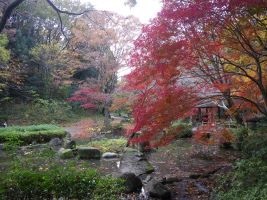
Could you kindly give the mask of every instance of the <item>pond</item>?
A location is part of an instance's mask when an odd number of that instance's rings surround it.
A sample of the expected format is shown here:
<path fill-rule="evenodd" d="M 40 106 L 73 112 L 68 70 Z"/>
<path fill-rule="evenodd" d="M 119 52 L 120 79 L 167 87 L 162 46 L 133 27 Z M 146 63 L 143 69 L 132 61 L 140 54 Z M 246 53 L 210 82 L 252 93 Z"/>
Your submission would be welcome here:
<path fill-rule="evenodd" d="M 179 181 L 168 184 L 167 187 L 171 190 L 173 199 L 209 199 L 212 194 L 212 192 L 215 182 L 213 174 L 217 173 L 219 170 L 231 167 L 231 163 L 238 157 L 238 153 L 232 150 L 223 150 L 216 146 L 208 146 L 197 143 L 192 139 L 179 139 L 167 146 L 156 149 L 145 155 L 148 161 L 154 168 L 154 172 L 148 175 L 158 180 L 175 178 Z M 84 165 L 98 170 L 101 174 L 117 176 L 119 173 L 119 166 L 122 158 L 93 160 L 79 160 L 78 158 L 74 158 L 67 160 L 61 160 L 55 153 L 52 158 L 49 158 L 49 162 L 58 162 L 64 164 L 71 162 L 76 163 L 77 167 Z M 17 158 L 21 159 L 28 158 L 35 155 L 37 156 L 42 155 L 46 152 L 48 152 L 48 145 L 37 145 L 39 148 L 25 147 L 21 148 L 16 153 Z M 14 154 L 9 154 L 2 150 L 0 150 L 0 170 L 2 171 L 7 168 L 12 160 Z M 132 196 L 127 199 L 140 199 L 139 195 L 134 197 Z M 148 176 L 142 176 L 143 180 Z M 205 177 L 200 177 L 203 175 L 208 175 Z"/>

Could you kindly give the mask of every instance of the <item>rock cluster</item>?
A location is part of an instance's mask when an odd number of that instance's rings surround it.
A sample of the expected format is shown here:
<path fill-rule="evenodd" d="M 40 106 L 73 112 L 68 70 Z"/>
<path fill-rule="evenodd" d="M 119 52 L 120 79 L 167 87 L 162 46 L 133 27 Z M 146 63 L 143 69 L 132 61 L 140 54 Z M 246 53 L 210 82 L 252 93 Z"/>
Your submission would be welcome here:
<path fill-rule="evenodd" d="M 75 141 L 71 139 L 71 135 L 67 132 L 66 139 L 62 140 L 58 138 L 54 138 L 49 142 L 49 146 L 53 149 L 58 151 L 58 156 L 62 159 L 70 159 L 75 157 L 76 156 L 80 159 L 100 159 L 101 157 L 101 151 L 98 149 L 93 147 L 87 146 L 77 146 Z M 111 152 L 107 152 L 102 155 L 102 158 L 106 159 L 117 158 L 120 156 L 116 153 Z"/>

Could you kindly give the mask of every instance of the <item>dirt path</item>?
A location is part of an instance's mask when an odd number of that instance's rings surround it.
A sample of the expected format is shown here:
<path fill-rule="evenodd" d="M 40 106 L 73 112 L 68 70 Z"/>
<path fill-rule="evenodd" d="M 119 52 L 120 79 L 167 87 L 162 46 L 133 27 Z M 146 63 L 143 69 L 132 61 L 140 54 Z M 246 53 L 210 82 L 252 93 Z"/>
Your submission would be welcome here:
<path fill-rule="evenodd" d="M 92 119 L 88 118 L 84 119 L 74 123 L 64 125 L 66 131 L 70 133 L 73 139 L 88 139 L 92 136 L 93 132 L 93 129 L 97 127 L 98 125 L 96 121 Z"/>

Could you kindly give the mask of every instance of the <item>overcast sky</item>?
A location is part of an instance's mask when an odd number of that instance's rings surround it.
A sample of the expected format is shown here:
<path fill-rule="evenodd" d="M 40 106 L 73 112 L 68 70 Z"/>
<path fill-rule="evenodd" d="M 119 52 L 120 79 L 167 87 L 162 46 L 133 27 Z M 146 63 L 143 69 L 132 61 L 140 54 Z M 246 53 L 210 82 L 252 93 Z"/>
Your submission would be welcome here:
<path fill-rule="evenodd" d="M 124 16 L 133 15 L 138 18 L 141 22 L 141 23 L 145 24 L 149 23 L 150 20 L 154 18 L 161 9 L 161 0 L 137 0 L 137 4 L 135 7 L 131 8 L 129 6 L 125 6 L 124 4 L 126 0 L 80 0 L 83 2 L 89 2 L 98 10 L 105 10 L 115 12 Z M 131 71 L 128 67 L 124 67 L 119 70 L 118 73 L 119 78 L 126 74 L 127 74 Z"/>
<path fill-rule="evenodd" d="M 150 19 L 154 18 L 161 8 L 161 5 L 160 0 L 137 0 L 137 4 L 134 8 L 129 8 L 129 6 L 125 6 L 124 4 L 125 0 L 80 0 L 83 2 L 89 2 L 94 5 L 96 9 L 112 11 L 125 16 L 129 15 L 133 15 L 139 18 L 142 23 L 148 23 Z"/>

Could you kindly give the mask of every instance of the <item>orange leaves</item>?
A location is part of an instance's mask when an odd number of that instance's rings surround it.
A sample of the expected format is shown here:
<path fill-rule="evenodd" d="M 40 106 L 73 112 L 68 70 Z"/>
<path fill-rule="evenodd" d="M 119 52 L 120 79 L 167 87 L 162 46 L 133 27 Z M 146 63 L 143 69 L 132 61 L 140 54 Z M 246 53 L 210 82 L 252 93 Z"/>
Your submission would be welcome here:
<path fill-rule="evenodd" d="M 126 92 L 116 91 L 113 95 L 113 99 L 112 104 L 110 110 L 114 112 L 118 112 L 131 113 L 132 109 L 133 108 L 131 108 L 134 101 L 135 97 L 132 93 L 128 92 Z"/>
<path fill-rule="evenodd" d="M 230 89 L 231 87 L 231 85 L 230 84 L 222 83 L 214 83 L 213 86 L 221 92 L 224 92 Z"/>
<path fill-rule="evenodd" d="M 233 134 L 229 129 L 221 127 L 217 127 L 211 124 L 207 124 L 209 125 L 203 125 L 198 127 L 194 134 L 194 138 L 198 141 L 205 144 L 218 144 L 220 145 L 228 143 L 232 143 L 235 139 L 234 135 Z"/>

